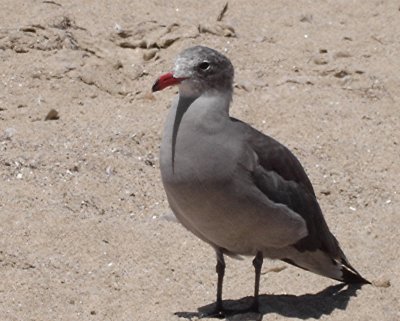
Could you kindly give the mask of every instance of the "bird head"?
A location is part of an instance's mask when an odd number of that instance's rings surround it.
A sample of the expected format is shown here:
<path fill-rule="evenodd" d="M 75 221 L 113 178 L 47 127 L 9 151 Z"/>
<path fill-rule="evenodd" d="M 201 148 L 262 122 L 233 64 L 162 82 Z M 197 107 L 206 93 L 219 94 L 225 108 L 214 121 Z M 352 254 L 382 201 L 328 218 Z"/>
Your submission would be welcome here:
<path fill-rule="evenodd" d="M 183 50 L 177 58 L 172 72 L 167 73 L 159 77 L 154 84 L 152 88 L 153 92 L 162 90 L 167 87 L 175 85 L 179 85 L 179 91 L 181 95 L 188 96 L 199 96 L 206 92 L 213 91 L 232 91 L 234 73 L 234 69 L 229 59 L 214 49 L 202 46 L 196 46 Z"/>

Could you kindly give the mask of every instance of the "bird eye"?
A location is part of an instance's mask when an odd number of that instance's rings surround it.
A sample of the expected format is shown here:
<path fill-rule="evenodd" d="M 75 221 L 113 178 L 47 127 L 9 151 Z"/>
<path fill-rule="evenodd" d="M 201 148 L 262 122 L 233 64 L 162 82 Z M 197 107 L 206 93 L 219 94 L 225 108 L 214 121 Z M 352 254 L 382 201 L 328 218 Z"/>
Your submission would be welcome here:
<path fill-rule="evenodd" d="M 210 63 L 206 61 L 204 61 L 198 65 L 198 68 L 204 71 L 209 69 L 210 67 Z"/>

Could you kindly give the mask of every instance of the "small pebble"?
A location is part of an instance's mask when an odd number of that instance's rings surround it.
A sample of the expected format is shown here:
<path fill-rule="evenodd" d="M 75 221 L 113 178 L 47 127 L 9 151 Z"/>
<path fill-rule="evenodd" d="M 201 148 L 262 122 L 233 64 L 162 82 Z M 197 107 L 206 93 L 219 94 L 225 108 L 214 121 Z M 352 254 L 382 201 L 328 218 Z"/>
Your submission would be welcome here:
<path fill-rule="evenodd" d="M 60 118 L 59 115 L 58 111 L 54 110 L 56 109 L 51 109 L 48 113 L 45 118 L 45 121 L 50 120 L 58 120 Z"/>
<path fill-rule="evenodd" d="M 300 16 L 300 22 L 306 22 L 311 23 L 313 20 L 313 15 L 311 14 L 304 14 Z"/>
<path fill-rule="evenodd" d="M 385 278 L 382 278 L 372 281 L 372 283 L 375 287 L 386 288 L 390 287 L 391 285 L 391 283 L 389 279 Z"/>
<path fill-rule="evenodd" d="M 317 65 L 323 65 L 328 64 L 328 60 L 325 58 L 319 57 L 317 57 L 313 59 L 313 62 Z"/>
<path fill-rule="evenodd" d="M 331 191 L 326 189 L 324 189 L 320 191 L 321 194 L 326 195 L 330 195 L 331 193 Z"/>
<path fill-rule="evenodd" d="M 335 73 L 334 76 L 337 78 L 343 78 L 351 74 L 349 72 L 345 70 L 341 70 L 341 71 Z"/>
<path fill-rule="evenodd" d="M 271 272 L 278 273 L 286 269 L 288 267 L 284 265 L 282 265 L 280 266 L 272 267 L 268 269 L 264 272 L 260 273 L 262 274 L 263 274 L 263 275 Z"/>
<path fill-rule="evenodd" d="M 15 135 L 16 131 L 16 129 L 12 127 L 11 127 L 4 129 L 3 139 L 8 140 L 9 140 Z"/>
<path fill-rule="evenodd" d="M 339 58 L 347 58 L 353 56 L 348 52 L 339 51 L 335 53 L 333 57 L 336 59 Z"/>
<path fill-rule="evenodd" d="M 114 174 L 114 170 L 113 170 L 112 166 L 107 166 L 106 170 L 105 170 L 107 175 L 110 176 Z"/>
<path fill-rule="evenodd" d="M 142 99 L 153 101 L 157 99 L 156 98 L 153 94 L 152 92 L 147 92 L 147 93 L 143 95 Z"/>
<path fill-rule="evenodd" d="M 155 48 L 147 50 L 143 54 L 143 59 L 146 61 L 148 61 L 155 57 L 158 51 L 159 50 Z"/>

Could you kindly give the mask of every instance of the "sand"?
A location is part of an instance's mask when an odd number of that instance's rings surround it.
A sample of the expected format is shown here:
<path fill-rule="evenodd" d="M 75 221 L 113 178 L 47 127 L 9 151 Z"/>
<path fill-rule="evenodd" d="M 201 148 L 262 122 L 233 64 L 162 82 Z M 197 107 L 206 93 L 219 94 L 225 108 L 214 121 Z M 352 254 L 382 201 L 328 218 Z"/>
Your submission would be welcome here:
<path fill-rule="evenodd" d="M 226 318 L 232 320 L 328 319 L 333 320 L 400 320 L 400 292 L 398 212 L 399 205 L 400 83 L 400 14 L 398 1 L 231 1 L 225 13 L 218 19 L 225 2 L 165 1 L 43 1 L 1 0 L 0 5 L 0 295 L 0 320 L 198 320 L 201 311 L 210 309 L 215 299 L 216 276 L 214 251 L 172 220 L 160 179 L 158 154 L 163 123 L 176 88 L 152 95 L 150 89 L 156 77 L 171 69 L 173 58 L 184 48 L 201 43 L 226 53 L 236 68 L 234 100 L 231 113 L 289 146 L 302 162 L 313 184 L 329 225 L 353 265 L 374 284 L 360 289 L 342 287 L 336 282 L 279 262 L 265 260 L 261 282 L 261 315 L 240 314 Z M 240 261 L 227 259 L 224 298 L 226 306 L 236 308 L 250 304 L 254 276 L 250 258 Z"/>

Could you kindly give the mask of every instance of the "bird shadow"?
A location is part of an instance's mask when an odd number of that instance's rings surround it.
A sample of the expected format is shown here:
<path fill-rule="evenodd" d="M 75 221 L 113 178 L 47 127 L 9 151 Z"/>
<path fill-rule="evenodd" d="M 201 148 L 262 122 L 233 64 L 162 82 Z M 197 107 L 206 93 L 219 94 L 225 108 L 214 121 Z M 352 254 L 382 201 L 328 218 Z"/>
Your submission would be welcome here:
<path fill-rule="evenodd" d="M 224 316 L 227 321 L 245 321 L 254 320 L 261 321 L 264 315 L 275 313 L 288 318 L 297 318 L 305 320 L 311 318 L 318 319 L 324 315 L 329 315 L 336 309 L 345 310 L 351 298 L 357 296 L 357 290 L 361 288 L 361 285 L 351 285 L 339 284 L 330 286 L 319 292 L 314 294 L 293 295 L 281 294 L 269 294 L 259 296 L 259 312 L 249 312 L 248 308 L 252 302 L 253 297 L 247 297 L 237 300 L 223 300 L 224 307 L 227 311 Z M 212 312 L 215 308 L 215 303 L 199 307 L 197 312 L 176 312 L 175 315 L 190 320 L 194 318 L 212 317 Z M 220 315 L 214 317 L 221 318 Z"/>

